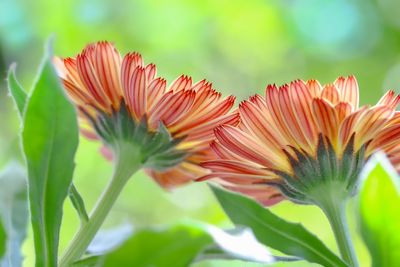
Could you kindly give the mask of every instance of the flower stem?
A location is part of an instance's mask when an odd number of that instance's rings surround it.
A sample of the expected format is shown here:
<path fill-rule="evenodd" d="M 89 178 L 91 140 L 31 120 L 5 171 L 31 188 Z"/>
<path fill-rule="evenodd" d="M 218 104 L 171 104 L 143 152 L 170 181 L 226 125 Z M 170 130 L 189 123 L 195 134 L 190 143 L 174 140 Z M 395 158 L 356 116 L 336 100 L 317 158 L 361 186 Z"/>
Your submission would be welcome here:
<path fill-rule="evenodd" d="M 345 205 L 347 201 L 333 196 L 329 197 L 326 197 L 324 201 L 319 205 L 327 217 L 330 223 L 332 229 L 335 236 L 336 242 L 343 260 L 352 267 L 358 267 L 358 263 L 352 242 L 346 218 L 346 214 Z M 329 196 L 329 194 L 326 195 Z"/>
<path fill-rule="evenodd" d="M 100 228 L 121 192 L 128 180 L 136 171 L 140 169 L 141 165 L 138 160 L 132 159 L 132 153 L 128 154 L 130 147 L 128 143 L 128 147 L 119 146 L 113 175 L 109 183 L 103 192 L 92 211 L 87 222 L 81 225 L 81 226 L 65 251 L 63 256 L 59 262 L 59 267 L 67 267 L 71 266 L 73 262 L 80 259 L 82 255 L 86 252 L 87 248 Z"/>

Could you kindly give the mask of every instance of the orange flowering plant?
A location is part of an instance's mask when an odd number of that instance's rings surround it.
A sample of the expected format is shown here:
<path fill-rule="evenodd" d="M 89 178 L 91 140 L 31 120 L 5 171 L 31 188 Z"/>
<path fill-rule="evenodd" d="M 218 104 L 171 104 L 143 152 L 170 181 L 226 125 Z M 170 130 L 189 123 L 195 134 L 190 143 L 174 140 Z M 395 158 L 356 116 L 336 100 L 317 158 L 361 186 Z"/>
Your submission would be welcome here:
<path fill-rule="evenodd" d="M 353 248 L 345 214 L 346 203 L 353 196 L 358 195 L 358 216 L 361 232 L 371 253 L 375 266 L 396 266 L 400 261 L 396 254 L 385 255 L 386 248 L 379 237 L 382 231 L 377 229 L 381 224 L 368 211 L 370 203 L 374 213 L 389 218 L 393 212 L 380 212 L 378 203 L 384 205 L 391 211 L 400 203 L 396 172 L 382 155 L 374 156 L 375 152 L 384 153 L 396 170 L 400 167 L 400 144 L 397 140 L 400 134 L 400 116 L 396 109 L 400 98 L 389 90 L 375 106 L 359 106 L 359 92 L 357 82 L 353 76 L 338 79 L 332 84 L 322 86 L 315 80 L 305 82 L 298 80 L 280 87 L 268 86 L 265 97 L 256 95 L 241 103 L 234 109 L 235 96 L 222 97 L 206 79 L 196 82 L 183 74 L 170 84 L 163 78 L 158 76 L 155 64 L 145 64 L 141 55 L 135 52 L 122 55 L 111 43 L 103 41 L 88 45 L 77 57 L 61 58 L 47 52 L 32 91 L 28 95 L 17 81 L 12 68 L 8 77 L 9 90 L 14 100 L 22 121 L 21 142 L 27 169 L 28 189 L 21 185 L 8 193 L 11 198 L 15 197 L 12 192 L 28 191 L 28 196 L 14 213 L 23 213 L 24 223 L 28 218 L 25 205 L 29 205 L 37 267 L 70 266 L 163 266 L 185 267 L 194 261 L 211 258 L 240 260 L 269 264 L 282 260 L 289 261 L 305 260 L 324 266 L 358 266 L 358 260 Z M 93 248 L 100 228 L 131 176 L 142 169 L 163 188 L 169 189 L 196 181 L 212 180 L 226 189 L 211 187 L 231 221 L 238 226 L 233 233 L 199 222 L 173 225 L 170 232 L 164 229 L 151 237 L 160 240 L 150 252 L 133 251 L 132 246 L 148 236 L 149 232 L 134 235 L 124 232 L 115 246 L 99 251 Z M 113 163 L 113 174 L 93 210 L 88 214 L 82 197 L 73 183 L 75 156 L 79 140 L 79 132 L 85 137 L 99 142 L 101 154 Z M 289 222 L 272 213 L 268 207 L 286 199 L 295 203 L 316 205 L 323 210 L 330 222 L 340 251 L 340 257 L 331 251 L 323 242 L 301 225 Z M 58 248 L 64 201 L 69 197 L 81 220 L 81 225 L 60 258 Z M 6 266 L 21 266 L 23 260 L 9 245 L 5 250 L 9 261 Z M 149 257 L 166 239 L 177 244 L 157 256 Z M 0 244 L 10 238 L 0 223 Z M 400 241 L 389 236 L 391 232 L 386 229 L 385 235 L 393 239 L 390 244 L 393 251 Z M 273 256 L 266 247 L 280 251 L 286 256 Z M 397 228 L 399 220 L 389 220 L 388 229 Z M 6 228 L 25 233 L 21 224 L 20 229 Z"/>
<path fill-rule="evenodd" d="M 400 126 L 399 122 L 400 114 L 396 109 L 400 101 L 400 97 L 392 91 L 386 93 L 375 106 L 359 106 L 359 89 L 355 77 L 351 76 L 346 78 L 340 77 L 334 83 L 323 86 L 316 80 L 303 81 L 297 80 L 278 88 L 274 85 L 267 86 L 265 96 L 256 95 L 240 104 L 239 111 L 241 122 L 238 126 L 222 125 L 215 129 L 216 140 L 210 145 L 218 158 L 204 162 L 200 165 L 213 171 L 197 180 L 212 179 L 227 188 L 247 195 L 267 206 L 275 204 L 284 199 L 288 199 L 296 203 L 317 205 L 324 211 L 332 226 L 343 260 L 352 267 L 358 265 L 346 222 L 345 207 L 347 200 L 358 192 L 360 173 L 367 159 L 376 151 L 383 151 L 396 169 L 400 168 Z"/>

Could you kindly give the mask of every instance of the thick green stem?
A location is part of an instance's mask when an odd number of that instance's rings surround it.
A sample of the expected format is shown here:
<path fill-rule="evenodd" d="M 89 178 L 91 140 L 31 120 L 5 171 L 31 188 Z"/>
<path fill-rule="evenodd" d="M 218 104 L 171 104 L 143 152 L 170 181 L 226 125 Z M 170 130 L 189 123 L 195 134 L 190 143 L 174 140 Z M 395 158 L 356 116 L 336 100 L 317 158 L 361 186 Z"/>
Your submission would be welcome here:
<path fill-rule="evenodd" d="M 59 263 L 59 267 L 69 267 L 72 263 L 81 258 L 84 253 L 103 223 L 125 185 L 129 179 L 141 166 L 138 161 L 132 155 L 133 148 L 128 144 L 124 144 L 118 146 L 116 164 L 115 163 L 114 173 L 109 183 L 97 202 L 90 215 L 88 222 L 84 223 L 77 232 L 64 253 L 64 254 Z"/>
<path fill-rule="evenodd" d="M 347 222 L 346 215 L 345 205 L 347 201 L 337 197 L 331 196 L 329 198 L 329 194 L 327 194 L 325 199 L 321 202 L 319 206 L 321 207 L 328 219 L 336 239 L 337 244 L 343 260 L 352 267 L 358 267 L 358 263 L 352 242 Z"/>

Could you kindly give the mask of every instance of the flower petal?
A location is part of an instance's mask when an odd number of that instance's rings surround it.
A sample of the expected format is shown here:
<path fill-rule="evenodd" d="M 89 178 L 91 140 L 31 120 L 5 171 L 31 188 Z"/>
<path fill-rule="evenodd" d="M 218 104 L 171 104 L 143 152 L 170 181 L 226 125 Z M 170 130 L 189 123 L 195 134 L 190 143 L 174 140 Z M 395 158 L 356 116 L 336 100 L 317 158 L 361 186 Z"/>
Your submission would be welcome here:
<path fill-rule="evenodd" d="M 138 120 L 142 118 L 145 113 L 147 109 L 147 90 L 145 74 L 145 69 L 142 67 L 136 67 L 132 74 L 127 88 L 125 88 L 125 100 L 127 103 L 129 109 L 134 117 Z"/>
<path fill-rule="evenodd" d="M 353 108 L 351 104 L 344 102 L 339 102 L 339 103 L 335 105 L 335 108 L 339 123 L 341 123 L 345 118 L 351 114 L 352 108 Z"/>
<path fill-rule="evenodd" d="M 337 148 L 337 137 L 339 126 L 339 122 L 337 114 L 335 108 L 328 102 L 323 99 L 315 98 L 312 103 L 314 118 L 318 126 L 320 132 L 329 139 L 333 146 Z M 314 140 L 317 141 L 317 139 Z"/>
<path fill-rule="evenodd" d="M 306 82 L 306 86 L 308 87 L 310 93 L 313 98 L 321 96 L 322 88 L 321 84 L 316 80 L 309 80 Z"/>
<path fill-rule="evenodd" d="M 191 107 L 195 98 L 196 92 L 192 90 L 182 90 L 172 95 L 172 96 L 166 104 L 161 108 L 153 112 L 159 115 L 155 117 L 159 117 L 161 121 L 163 121 L 166 126 L 169 127 L 169 125 L 180 119 Z"/>
<path fill-rule="evenodd" d="M 368 107 L 364 106 L 344 119 L 340 126 L 339 131 L 339 144 L 340 150 L 345 148 L 347 144 L 354 132 L 354 129 L 361 117 L 367 112 L 368 108 Z"/>
<path fill-rule="evenodd" d="M 400 95 L 396 95 L 394 91 L 392 90 L 390 90 L 381 98 L 377 104 L 378 105 L 383 105 L 388 107 L 394 110 L 396 109 L 400 102 Z"/>
<path fill-rule="evenodd" d="M 385 126 L 387 122 L 392 116 L 394 112 L 392 109 L 386 106 L 376 106 L 366 111 L 364 115 L 360 117 L 360 118 L 354 127 L 354 132 L 356 133 L 355 138 L 355 143 L 354 147 L 356 151 L 364 144 L 374 138 Z"/>
<path fill-rule="evenodd" d="M 271 123 L 267 121 L 261 110 L 255 105 L 251 102 L 247 101 L 243 101 L 239 106 L 239 110 L 243 123 L 251 134 L 257 138 L 267 146 L 271 148 L 274 154 L 284 156 L 282 148 L 286 142 L 276 134 L 276 131 L 270 127 Z"/>
<path fill-rule="evenodd" d="M 322 98 L 330 102 L 330 103 L 334 105 L 338 103 L 340 99 L 339 91 L 338 90 L 335 85 L 331 84 L 327 84 L 326 86 L 325 84 L 323 91 L 322 89 L 321 98 Z"/>
<path fill-rule="evenodd" d="M 277 167 L 285 169 L 290 167 L 287 162 L 288 161 L 275 157 L 270 148 L 256 141 L 254 138 L 238 129 L 228 125 L 223 126 L 215 128 L 215 135 L 219 142 L 228 149 L 242 157 L 266 167 Z"/>
<path fill-rule="evenodd" d="M 192 79 L 189 77 L 185 75 L 182 75 L 179 77 L 170 85 L 169 90 L 173 91 L 174 92 L 178 92 L 184 90 L 190 90 L 192 86 Z"/>
<path fill-rule="evenodd" d="M 77 60 L 77 66 L 78 72 L 80 79 L 84 85 L 88 90 L 93 97 L 103 108 L 106 112 L 111 112 L 111 101 L 106 95 L 100 83 L 96 72 L 94 68 L 87 55 L 83 52 L 82 54 L 78 55 Z"/>
<path fill-rule="evenodd" d="M 359 89 L 357 81 L 355 77 L 354 76 L 350 76 L 346 78 L 344 83 L 342 87 L 340 88 L 339 86 L 339 92 L 341 88 L 341 100 L 344 102 L 348 102 L 352 104 L 354 108 L 353 110 L 354 110 L 358 109 L 359 105 Z"/>
<path fill-rule="evenodd" d="M 115 109 L 119 108 L 120 100 L 121 95 L 122 97 L 122 91 L 120 81 L 120 75 L 121 57 L 119 53 L 116 49 L 111 43 L 107 42 L 98 42 L 95 47 L 95 55 L 93 64 L 94 68 L 98 74 L 98 78 L 101 85 L 105 93 L 111 101 Z"/>

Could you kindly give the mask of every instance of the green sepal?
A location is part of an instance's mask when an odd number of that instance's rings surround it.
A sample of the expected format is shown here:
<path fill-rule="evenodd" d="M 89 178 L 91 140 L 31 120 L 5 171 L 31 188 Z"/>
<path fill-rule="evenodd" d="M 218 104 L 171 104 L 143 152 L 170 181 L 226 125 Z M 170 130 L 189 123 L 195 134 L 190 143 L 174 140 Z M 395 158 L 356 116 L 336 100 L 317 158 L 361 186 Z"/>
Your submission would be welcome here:
<path fill-rule="evenodd" d="M 160 171 L 173 167 L 183 161 L 188 155 L 188 151 L 177 149 L 177 145 L 182 141 L 182 138 L 178 139 L 172 138 L 166 127 L 161 122 L 156 130 L 150 129 L 147 122 L 147 117 L 143 116 L 139 122 L 132 117 L 124 102 L 122 101 L 119 109 L 110 114 L 97 110 L 98 115 L 94 117 L 82 110 L 93 126 L 97 134 L 102 140 L 113 152 L 117 157 L 122 145 L 128 144 L 131 149 L 132 158 L 138 158 L 143 167 L 153 169 Z M 129 152 L 124 148 L 124 156 L 130 157 Z"/>
<path fill-rule="evenodd" d="M 357 192 L 358 177 L 365 162 L 365 144 L 356 152 L 354 148 L 354 135 L 352 135 L 344 150 L 342 157 L 338 157 L 333 146 L 327 137 L 320 135 L 319 138 L 315 155 L 311 155 L 303 150 L 290 147 L 293 153 L 283 150 L 292 168 L 293 174 L 272 169 L 272 171 L 282 178 L 283 182 L 275 183 L 274 186 L 278 187 L 286 197 L 294 202 L 304 204 L 319 204 L 320 193 L 330 191 L 332 187 L 335 191 L 342 196 L 351 197 Z"/>

